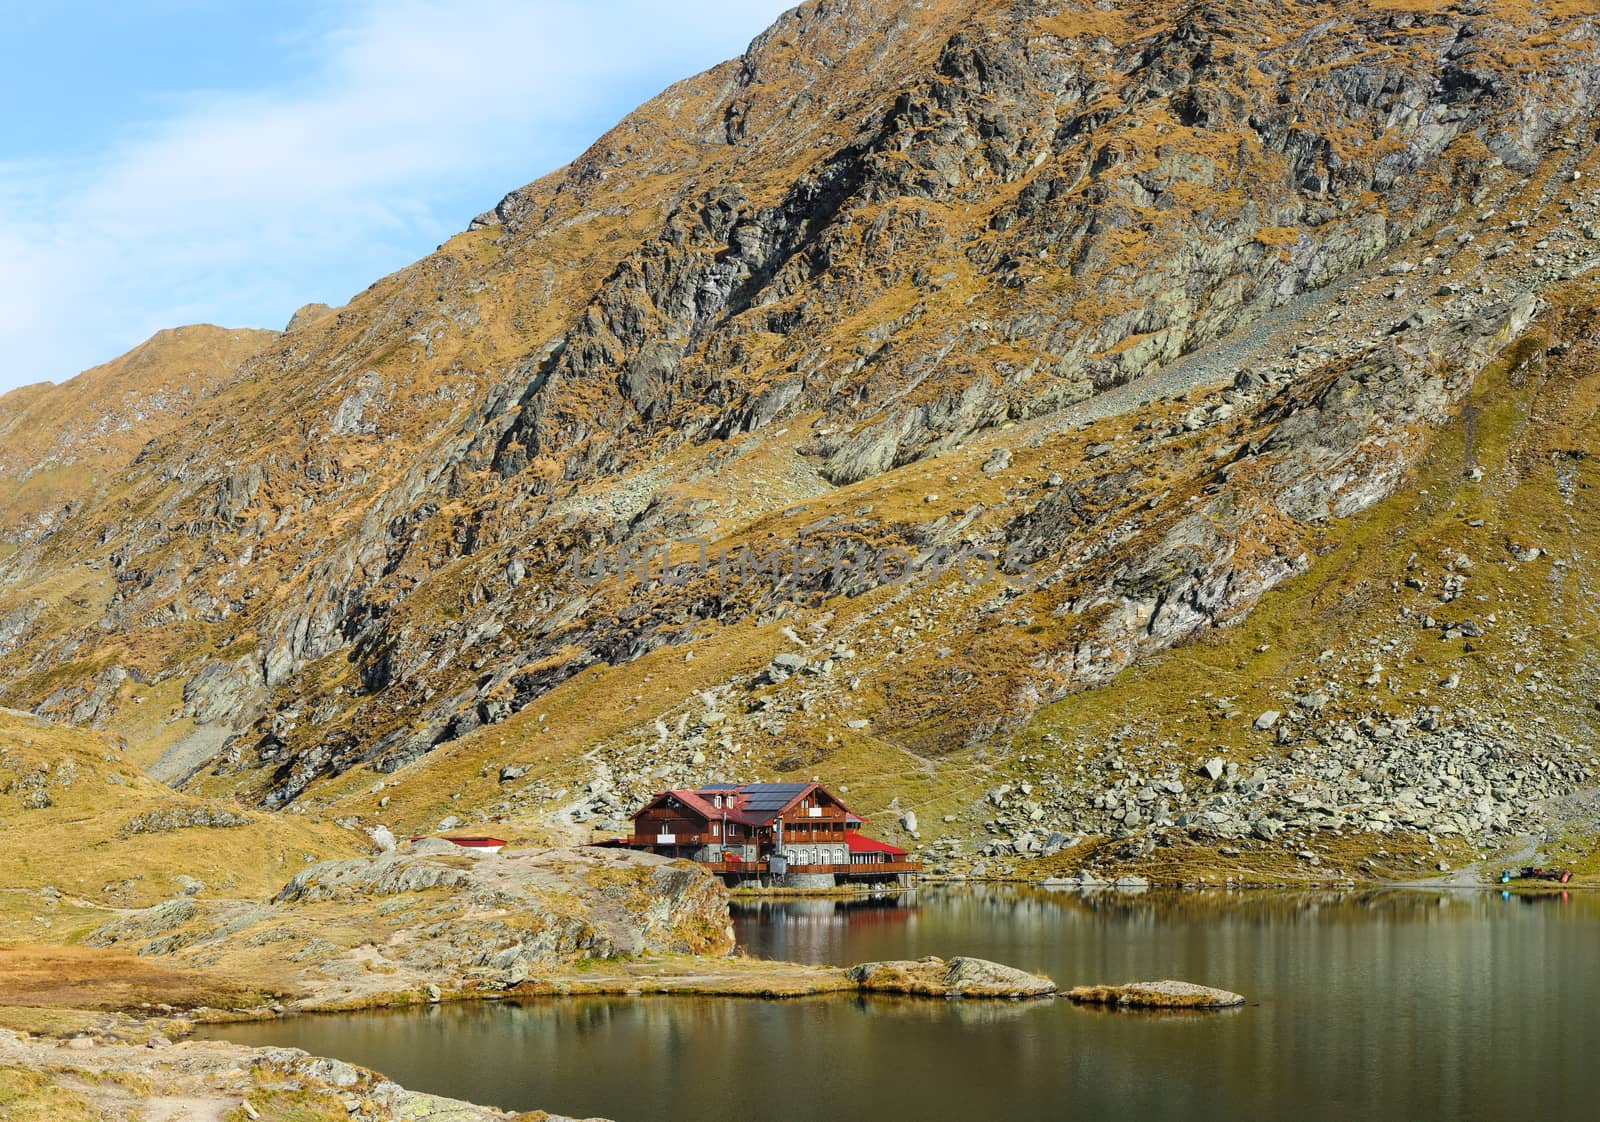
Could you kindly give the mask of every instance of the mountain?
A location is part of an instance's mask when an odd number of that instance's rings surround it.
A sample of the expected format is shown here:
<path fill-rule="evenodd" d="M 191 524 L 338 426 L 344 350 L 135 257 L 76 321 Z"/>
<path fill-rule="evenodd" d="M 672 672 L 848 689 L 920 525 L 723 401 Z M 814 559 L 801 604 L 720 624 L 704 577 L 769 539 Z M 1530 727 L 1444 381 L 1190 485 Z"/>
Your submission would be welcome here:
<path fill-rule="evenodd" d="M 126 737 L 131 760 L 187 791 L 416 829 L 491 819 L 563 837 L 619 821 L 635 798 L 666 783 L 819 775 L 940 867 L 1160 867 L 1397 872 L 1509 840 L 1589 779 L 1594 728 L 1592 430 L 1599 16 L 1572 0 L 1194 0 L 1127 6 L 1049 0 L 812 0 L 781 17 L 742 57 L 665 90 L 562 170 L 511 193 L 433 255 L 273 337 L 251 338 L 194 393 L 42 501 L 0 490 L 0 701 Z M 61 411 L 23 393 L 10 409 Z"/>
<path fill-rule="evenodd" d="M 47 530 L 73 510 L 99 501 L 105 475 L 126 468 L 148 440 L 177 426 L 198 404 L 226 384 L 245 361 L 277 336 L 275 332 L 199 325 L 162 331 L 121 357 L 59 385 L 39 383 L 0 395 L 0 508 L 6 520 L 0 527 L 0 540 L 28 540 Z"/>

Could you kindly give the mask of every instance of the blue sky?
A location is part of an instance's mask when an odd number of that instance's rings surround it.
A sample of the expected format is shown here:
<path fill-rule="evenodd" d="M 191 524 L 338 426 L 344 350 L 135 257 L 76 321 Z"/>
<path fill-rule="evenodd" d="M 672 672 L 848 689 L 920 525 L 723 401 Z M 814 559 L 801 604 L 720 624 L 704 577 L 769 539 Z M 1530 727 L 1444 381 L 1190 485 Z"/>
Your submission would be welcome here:
<path fill-rule="evenodd" d="M 0 0 L 6 33 L 0 37 L 0 391 L 40 380 L 60 380 L 128 349 L 162 327 L 193 322 L 278 327 L 304 302 L 341 303 L 379 277 L 427 253 L 505 193 L 568 161 L 629 110 L 672 82 L 737 54 L 788 5 L 788 0 L 612 0 L 323 0 L 132 0 L 54 5 Z"/>

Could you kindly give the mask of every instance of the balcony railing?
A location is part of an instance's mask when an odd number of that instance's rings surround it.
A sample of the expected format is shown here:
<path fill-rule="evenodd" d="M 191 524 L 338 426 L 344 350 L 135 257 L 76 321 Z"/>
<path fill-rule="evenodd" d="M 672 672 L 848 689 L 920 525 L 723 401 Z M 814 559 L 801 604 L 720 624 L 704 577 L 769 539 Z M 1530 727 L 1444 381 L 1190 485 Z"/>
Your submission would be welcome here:
<path fill-rule="evenodd" d="M 708 834 L 696 834 L 676 833 L 674 834 L 650 834 L 629 836 L 620 839 L 625 845 L 644 848 L 666 845 L 677 846 L 719 845 L 724 843 L 720 837 Z"/>
<path fill-rule="evenodd" d="M 715 834 L 697 834 L 675 833 L 671 834 L 636 834 L 618 839 L 625 845 L 644 848 L 666 845 L 677 846 L 724 845 L 735 847 L 752 843 L 752 839 L 737 836 L 727 839 Z M 785 836 L 788 841 L 801 846 L 832 845 L 844 844 L 847 839 L 844 831 L 809 833 L 786 832 Z"/>
<path fill-rule="evenodd" d="M 919 873 L 923 863 L 912 861 L 893 862 L 870 862 L 839 864 L 788 864 L 787 873 L 808 874 L 827 874 L 851 876 L 863 876 L 908 873 Z M 702 867 L 711 872 L 752 875 L 769 873 L 769 865 L 766 860 L 745 862 L 701 862 Z"/>

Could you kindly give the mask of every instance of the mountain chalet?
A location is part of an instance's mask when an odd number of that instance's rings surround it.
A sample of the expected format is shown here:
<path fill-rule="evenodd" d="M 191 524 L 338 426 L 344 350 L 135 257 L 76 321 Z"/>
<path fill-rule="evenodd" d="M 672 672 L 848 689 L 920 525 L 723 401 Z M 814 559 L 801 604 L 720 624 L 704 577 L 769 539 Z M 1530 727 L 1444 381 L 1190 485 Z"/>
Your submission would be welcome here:
<path fill-rule="evenodd" d="M 733 883 L 750 879 L 778 881 L 786 886 L 816 888 L 847 884 L 905 881 L 921 870 L 921 863 L 909 860 L 907 851 L 863 834 L 864 821 L 819 783 L 790 783 L 712 784 L 692 790 L 683 789 L 658 792 L 633 816 L 633 835 L 612 843 L 661 855 L 694 860 Z"/>

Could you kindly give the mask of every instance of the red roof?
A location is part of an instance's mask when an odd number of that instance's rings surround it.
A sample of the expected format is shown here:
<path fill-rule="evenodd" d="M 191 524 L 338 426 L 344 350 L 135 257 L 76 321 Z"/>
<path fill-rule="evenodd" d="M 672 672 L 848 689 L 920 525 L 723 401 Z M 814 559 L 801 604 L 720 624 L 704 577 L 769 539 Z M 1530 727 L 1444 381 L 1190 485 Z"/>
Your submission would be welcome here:
<path fill-rule="evenodd" d="M 648 810 L 670 797 L 684 807 L 708 822 L 723 818 L 746 826 L 757 827 L 768 825 L 805 797 L 820 790 L 841 807 L 852 821 L 861 821 L 818 782 L 778 784 L 714 784 L 694 790 L 674 789 L 656 793 L 641 810 Z M 723 807 L 716 807 L 713 801 L 720 797 L 723 802 Z"/>
<path fill-rule="evenodd" d="M 868 837 L 857 831 L 848 831 L 846 835 L 847 849 L 853 853 L 879 853 L 895 856 L 906 856 L 908 851 L 877 839 Z"/>
<path fill-rule="evenodd" d="M 685 807 L 695 812 L 708 821 L 714 820 L 722 816 L 723 812 L 713 807 L 709 800 L 705 799 L 697 792 L 685 789 L 673 789 L 656 796 L 652 803 L 658 800 L 664 795 L 669 795 L 675 798 Z"/>

